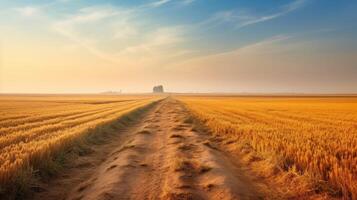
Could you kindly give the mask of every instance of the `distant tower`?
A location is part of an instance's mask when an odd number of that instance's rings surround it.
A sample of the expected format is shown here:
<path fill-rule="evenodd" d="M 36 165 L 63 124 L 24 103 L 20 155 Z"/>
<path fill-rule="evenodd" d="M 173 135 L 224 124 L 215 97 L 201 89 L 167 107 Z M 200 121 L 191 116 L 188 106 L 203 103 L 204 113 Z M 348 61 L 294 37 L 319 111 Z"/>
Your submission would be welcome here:
<path fill-rule="evenodd" d="M 162 85 L 157 85 L 159 86 L 155 86 L 153 89 L 153 93 L 164 93 L 164 90 Z"/>

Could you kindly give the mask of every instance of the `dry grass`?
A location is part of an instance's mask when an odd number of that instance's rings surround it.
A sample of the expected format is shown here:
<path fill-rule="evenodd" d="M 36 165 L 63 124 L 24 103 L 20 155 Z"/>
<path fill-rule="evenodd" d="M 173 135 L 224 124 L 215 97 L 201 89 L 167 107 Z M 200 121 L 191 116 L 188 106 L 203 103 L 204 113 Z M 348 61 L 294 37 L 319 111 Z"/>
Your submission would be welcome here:
<path fill-rule="evenodd" d="M 224 137 L 230 142 L 225 145 L 235 145 L 239 152 L 246 155 L 244 159 L 252 166 L 261 171 L 261 175 L 273 179 L 282 186 L 295 186 L 289 188 L 285 197 L 292 196 L 298 197 L 328 194 L 335 197 L 342 197 L 346 199 L 357 199 L 357 97 L 244 97 L 207 97 L 203 98 L 190 96 L 177 97 L 184 102 L 202 122 L 216 134 Z"/>
<path fill-rule="evenodd" d="M 75 96 L 71 95 L 65 96 L 0 96 L 0 187 L 14 181 L 14 178 L 22 174 L 24 169 L 31 169 L 35 166 L 41 165 L 65 146 L 71 143 L 74 139 L 95 129 L 99 126 L 117 119 L 125 115 L 158 99 L 158 97 L 142 96 Z"/>

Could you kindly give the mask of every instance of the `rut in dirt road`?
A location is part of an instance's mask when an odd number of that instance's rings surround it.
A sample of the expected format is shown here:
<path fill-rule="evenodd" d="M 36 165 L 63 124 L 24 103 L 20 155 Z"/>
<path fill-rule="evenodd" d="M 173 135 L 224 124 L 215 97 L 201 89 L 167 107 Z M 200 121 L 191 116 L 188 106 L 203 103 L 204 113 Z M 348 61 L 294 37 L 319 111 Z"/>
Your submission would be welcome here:
<path fill-rule="evenodd" d="M 210 140 L 209 134 L 196 130 L 189 119 L 189 113 L 180 102 L 172 98 L 167 98 L 146 115 L 139 124 L 123 133 L 126 139 L 108 153 L 104 162 L 91 168 L 89 176 L 70 191 L 65 199 L 135 199 L 139 200 L 148 199 L 260 199 L 253 186 L 245 177 L 242 171 L 223 153 L 216 149 Z"/>

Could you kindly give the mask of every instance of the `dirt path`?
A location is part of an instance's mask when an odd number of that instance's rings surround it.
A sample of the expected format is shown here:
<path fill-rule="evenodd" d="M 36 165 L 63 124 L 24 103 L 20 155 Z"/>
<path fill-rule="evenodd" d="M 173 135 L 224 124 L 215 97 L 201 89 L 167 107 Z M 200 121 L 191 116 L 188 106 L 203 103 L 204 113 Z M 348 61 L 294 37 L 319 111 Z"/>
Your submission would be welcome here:
<path fill-rule="evenodd" d="M 74 169 L 65 177 L 52 184 L 54 188 L 50 188 L 35 198 L 42 199 L 76 199 L 94 200 L 101 199 L 135 199 L 139 200 L 148 199 L 260 199 L 249 179 L 245 178 L 244 173 L 228 156 L 214 147 L 214 143 L 209 141 L 210 136 L 195 129 L 188 119 L 188 112 L 181 103 L 172 98 L 168 98 L 160 103 L 141 120 L 139 124 L 123 132 L 119 138 L 110 144 L 101 147 L 100 152 L 85 158 L 87 164 L 78 169 Z"/>

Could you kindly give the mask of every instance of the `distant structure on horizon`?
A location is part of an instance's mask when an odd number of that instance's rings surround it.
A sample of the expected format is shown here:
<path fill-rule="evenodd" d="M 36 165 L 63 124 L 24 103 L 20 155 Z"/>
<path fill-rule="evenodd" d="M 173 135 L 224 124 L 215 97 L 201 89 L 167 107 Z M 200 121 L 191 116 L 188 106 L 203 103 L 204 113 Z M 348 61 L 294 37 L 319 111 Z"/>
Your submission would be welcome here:
<path fill-rule="evenodd" d="M 153 89 L 153 93 L 164 93 L 164 89 L 162 85 L 157 85 L 159 86 L 154 86 Z"/>

